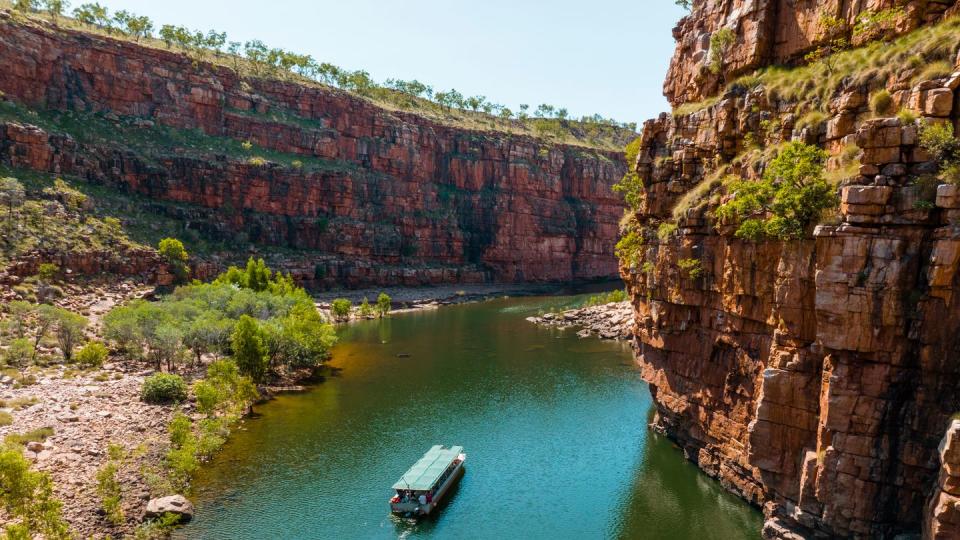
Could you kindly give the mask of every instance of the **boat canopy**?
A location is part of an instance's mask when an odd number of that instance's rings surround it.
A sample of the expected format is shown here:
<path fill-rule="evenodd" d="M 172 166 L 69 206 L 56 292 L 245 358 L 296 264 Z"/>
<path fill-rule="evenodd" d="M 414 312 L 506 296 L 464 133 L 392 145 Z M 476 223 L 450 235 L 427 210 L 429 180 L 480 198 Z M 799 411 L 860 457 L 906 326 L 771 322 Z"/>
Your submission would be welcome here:
<path fill-rule="evenodd" d="M 406 489 L 418 491 L 426 491 L 431 489 L 435 483 L 448 467 L 463 451 L 463 446 L 454 446 L 447 448 L 441 445 L 435 445 L 428 451 L 393 485 L 393 489 L 401 490 Z"/>

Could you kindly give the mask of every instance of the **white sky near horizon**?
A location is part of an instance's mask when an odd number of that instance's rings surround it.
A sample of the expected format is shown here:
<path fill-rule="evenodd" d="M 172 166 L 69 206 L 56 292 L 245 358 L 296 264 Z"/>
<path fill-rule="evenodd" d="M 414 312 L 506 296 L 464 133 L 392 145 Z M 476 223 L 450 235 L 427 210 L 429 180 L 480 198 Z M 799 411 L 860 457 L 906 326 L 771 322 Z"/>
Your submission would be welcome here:
<path fill-rule="evenodd" d="M 670 31 L 684 13 L 672 0 L 646 2 L 615 0 L 576 1 L 490 0 L 483 2 L 442 2 L 438 0 L 359 0 L 337 1 L 277 0 L 271 3 L 248 0 L 100 0 L 111 12 L 123 9 L 152 18 L 155 25 L 176 24 L 193 29 L 226 31 L 231 42 L 260 39 L 270 46 L 312 55 L 315 59 L 352 70 L 364 69 L 378 82 L 388 78 L 417 79 L 438 89 L 455 88 L 466 95 L 483 95 L 516 111 L 517 105 L 546 103 L 567 108 L 574 117 L 596 113 L 625 122 L 642 122 L 670 108 L 662 95 L 662 82 L 675 44 Z M 74 0 L 71 8 L 83 2 Z"/>

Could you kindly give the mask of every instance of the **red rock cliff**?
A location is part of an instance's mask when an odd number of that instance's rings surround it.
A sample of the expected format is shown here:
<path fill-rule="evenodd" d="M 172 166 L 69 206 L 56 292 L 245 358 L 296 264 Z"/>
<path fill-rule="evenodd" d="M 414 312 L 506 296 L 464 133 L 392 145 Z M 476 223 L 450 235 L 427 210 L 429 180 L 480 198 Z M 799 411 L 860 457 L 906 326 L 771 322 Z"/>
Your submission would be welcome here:
<path fill-rule="evenodd" d="M 0 91 L 14 102 L 34 109 L 95 112 L 114 122 L 139 126 L 149 136 L 158 126 L 202 130 L 206 135 L 250 142 L 269 151 L 321 161 L 329 166 L 319 171 L 268 163 L 261 165 L 212 153 L 199 157 L 180 148 L 158 147 L 146 153 L 13 121 L 0 126 L 0 161 L 14 166 L 77 176 L 180 204 L 177 215 L 205 236 L 226 238 L 241 234 L 257 243 L 297 249 L 284 266 L 308 284 L 319 286 L 489 281 L 553 281 L 615 277 L 618 271 L 612 254 L 623 204 L 609 189 L 626 170 L 620 153 L 541 143 L 535 139 L 497 132 L 457 129 L 407 113 L 387 111 L 366 100 L 336 90 L 277 81 L 239 79 L 232 70 L 197 62 L 178 54 L 94 35 L 19 24 L 7 16 L 0 18 Z"/>
<path fill-rule="evenodd" d="M 796 120 L 810 104 L 782 101 L 758 87 L 726 91 L 712 104 L 684 117 L 664 115 L 645 124 L 636 170 L 644 182 L 645 198 L 631 227 L 642 239 L 635 260 L 625 260 L 620 267 L 633 299 L 636 318 L 634 346 L 644 379 L 649 380 L 657 410 L 655 426 L 679 442 L 687 457 L 728 488 L 766 511 L 765 538 L 855 537 L 882 538 L 925 530 L 929 536 L 945 538 L 957 532 L 955 427 L 938 453 L 952 414 L 960 410 L 960 331 L 960 193 L 955 185 L 925 186 L 916 181 L 939 167 L 918 143 L 918 121 L 878 117 L 868 109 L 869 86 L 850 82 L 822 105 L 828 119 L 810 127 Z M 825 147 L 832 155 L 830 169 L 840 169 L 848 148 L 856 150 L 851 169 L 837 188 L 842 200 L 837 216 L 802 240 L 749 242 L 735 237 L 729 227 L 719 226 L 712 213 L 724 196 L 716 170 L 752 179 L 762 172 L 767 154 L 751 147 L 751 137 L 762 149 L 793 139 Z M 793 57 L 810 45 L 802 21 L 831 2 L 702 2 L 679 25 L 677 54 L 664 89 L 674 103 L 714 94 L 710 81 L 699 80 L 691 49 L 704 43 L 702 32 L 729 23 L 748 44 L 737 51 L 730 70 L 740 71 Z M 885 82 L 895 104 L 914 111 L 924 123 L 957 122 L 960 69 L 948 76 L 910 82 L 910 76 Z M 938 19 L 952 2 L 910 2 L 914 24 Z M 848 17 L 869 3 L 841 3 Z M 681 260 L 697 260 L 698 272 L 684 270 Z"/>
<path fill-rule="evenodd" d="M 922 25 L 934 22 L 955 11 L 955 0 L 929 0 L 905 2 L 896 0 L 695 0 L 690 15 L 682 19 L 674 30 L 677 45 L 664 86 L 664 92 L 671 104 L 676 105 L 714 95 L 723 83 L 729 82 L 738 76 L 772 64 L 790 64 L 801 60 L 805 54 L 833 38 L 824 24 L 825 17 L 842 21 L 852 28 L 857 22 L 858 17 L 868 11 L 875 12 L 903 7 L 903 14 L 892 22 L 887 37 L 906 33 Z M 730 29 L 737 38 L 718 69 L 710 70 L 711 35 L 723 28 Z M 851 35 L 849 40 L 856 45 L 858 38 Z"/>

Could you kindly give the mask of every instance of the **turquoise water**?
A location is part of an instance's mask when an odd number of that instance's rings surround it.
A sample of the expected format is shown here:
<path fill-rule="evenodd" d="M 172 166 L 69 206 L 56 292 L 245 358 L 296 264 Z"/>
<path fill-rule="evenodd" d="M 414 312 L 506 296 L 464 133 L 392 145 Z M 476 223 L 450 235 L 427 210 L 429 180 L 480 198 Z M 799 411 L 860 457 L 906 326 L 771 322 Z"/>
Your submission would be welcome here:
<path fill-rule="evenodd" d="M 761 514 L 729 494 L 683 459 L 679 449 L 646 428 L 651 409 L 650 393 L 636 371 L 627 344 L 576 337 L 574 332 L 535 327 L 524 318 L 577 300 L 569 297 L 499 299 L 344 326 L 332 364 L 338 371 L 307 393 L 285 395 L 257 409 L 259 416 L 244 423 L 213 462 L 196 479 L 192 498 L 197 506 L 196 520 L 176 533 L 177 538 L 243 539 L 276 538 L 675 538 L 722 539 L 759 538 Z M 466 473 L 441 513 L 416 522 L 391 516 L 387 503 L 393 482 L 433 444 L 464 444 L 468 455 Z"/>

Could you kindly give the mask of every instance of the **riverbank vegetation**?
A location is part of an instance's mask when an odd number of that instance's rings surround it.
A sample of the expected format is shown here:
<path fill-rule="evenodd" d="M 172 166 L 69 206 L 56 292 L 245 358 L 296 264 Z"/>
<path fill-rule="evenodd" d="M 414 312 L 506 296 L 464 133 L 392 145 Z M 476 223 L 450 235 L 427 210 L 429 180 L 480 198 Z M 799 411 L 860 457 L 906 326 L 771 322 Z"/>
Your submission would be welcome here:
<path fill-rule="evenodd" d="M 635 136 L 636 124 L 619 122 L 597 114 L 573 118 L 565 108 L 549 104 L 520 104 L 514 109 L 491 101 L 482 95 L 469 96 L 455 89 L 441 90 L 417 80 L 388 79 L 381 83 L 374 80 L 367 71 L 345 69 L 327 62 L 318 61 L 308 55 L 269 46 L 260 40 L 231 41 L 225 32 L 196 30 L 177 25 L 163 25 L 157 29 L 151 19 L 124 10 L 111 14 L 108 8 L 98 3 L 86 3 L 76 6 L 70 18 L 64 2 L 57 0 L 20 0 L 12 3 L 3 0 L 0 7 L 9 7 L 21 21 L 48 22 L 55 28 L 80 30 L 159 49 L 170 50 L 184 54 L 196 64 L 207 63 L 234 70 L 243 79 L 271 79 L 336 88 L 367 100 L 387 109 L 409 112 L 444 123 L 475 129 L 487 129 L 534 136 L 546 141 L 608 149 L 620 149 Z"/>

